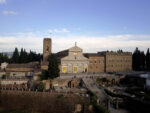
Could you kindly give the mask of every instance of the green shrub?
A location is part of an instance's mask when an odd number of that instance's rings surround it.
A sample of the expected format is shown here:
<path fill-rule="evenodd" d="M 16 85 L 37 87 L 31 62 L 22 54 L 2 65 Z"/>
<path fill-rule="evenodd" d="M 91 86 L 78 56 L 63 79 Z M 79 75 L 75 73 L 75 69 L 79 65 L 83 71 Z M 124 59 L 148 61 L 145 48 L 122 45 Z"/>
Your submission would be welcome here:
<path fill-rule="evenodd" d="M 37 90 L 42 92 L 44 90 L 45 86 L 41 81 L 37 88 Z"/>
<path fill-rule="evenodd" d="M 4 73 L 2 76 L 2 79 L 6 79 L 6 75 Z"/>

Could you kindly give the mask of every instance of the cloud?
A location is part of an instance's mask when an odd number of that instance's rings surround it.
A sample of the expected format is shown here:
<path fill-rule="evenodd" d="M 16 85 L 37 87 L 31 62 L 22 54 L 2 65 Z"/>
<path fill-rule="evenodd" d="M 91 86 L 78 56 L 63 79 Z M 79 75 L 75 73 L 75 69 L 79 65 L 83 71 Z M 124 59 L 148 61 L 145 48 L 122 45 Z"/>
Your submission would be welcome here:
<path fill-rule="evenodd" d="M 13 11 L 10 11 L 6 10 L 2 12 L 4 15 L 17 15 L 17 12 Z"/>
<path fill-rule="evenodd" d="M 50 30 L 52 29 L 48 30 L 50 33 L 66 33 L 70 32 L 68 29 L 64 28 L 60 29 L 56 29 Z"/>
<path fill-rule="evenodd" d="M 2 4 L 6 3 L 6 0 L 0 0 L 0 4 Z"/>
<path fill-rule="evenodd" d="M 58 52 L 69 48 L 73 46 L 74 46 L 75 42 L 77 42 L 77 46 L 81 47 L 83 50 L 83 52 L 95 52 L 108 50 L 112 51 L 111 50 L 117 51 L 115 50 L 121 49 L 125 51 L 128 51 L 133 52 L 137 46 L 139 49 L 145 51 L 146 53 L 147 48 L 150 48 L 150 35 L 116 35 L 114 36 L 99 37 L 81 36 L 76 36 L 58 37 L 53 37 L 52 40 L 52 52 Z M 17 33 L 19 34 L 18 36 L 8 37 L 4 37 L 0 36 L 0 52 L 9 51 L 13 51 L 15 47 L 18 47 L 19 49 L 23 47 L 24 48 L 28 51 L 31 49 L 32 50 L 43 53 L 42 52 L 43 46 L 43 37 L 40 37 L 35 34 L 31 32 L 32 33 L 26 33 L 26 35 L 23 35 L 23 33 Z M 142 39 L 138 40 L 138 38 L 140 38 L 143 37 L 143 41 Z"/>

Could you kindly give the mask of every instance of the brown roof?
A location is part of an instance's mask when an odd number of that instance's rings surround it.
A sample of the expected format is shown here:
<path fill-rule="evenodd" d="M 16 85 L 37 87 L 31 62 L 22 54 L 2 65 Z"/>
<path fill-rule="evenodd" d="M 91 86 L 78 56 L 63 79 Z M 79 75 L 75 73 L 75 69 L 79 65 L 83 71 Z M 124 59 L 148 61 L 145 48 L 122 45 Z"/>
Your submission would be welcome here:
<path fill-rule="evenodd" d="M 68 49 L 66 50 L 61 51 L 57 53 L 56 52 L 56 56 L 57 58 L 59 64 L 61 59 L 62 58 L 69 55 L 69 50 Z"/>
<path fill-rule="evenodd" d="M 20 64 L 8 64 L 7 68 L 32 68 L 37 67 L 38 63 L 36 62 L 30 62 L 32 63 Z"/>
<path fill-rule="evenodd" d="M 97 53 L 84 53 L 83 55 L 88 58 L 88 57 L 92 56 L 95 57 L 100 56 L 104 56 Z"/>

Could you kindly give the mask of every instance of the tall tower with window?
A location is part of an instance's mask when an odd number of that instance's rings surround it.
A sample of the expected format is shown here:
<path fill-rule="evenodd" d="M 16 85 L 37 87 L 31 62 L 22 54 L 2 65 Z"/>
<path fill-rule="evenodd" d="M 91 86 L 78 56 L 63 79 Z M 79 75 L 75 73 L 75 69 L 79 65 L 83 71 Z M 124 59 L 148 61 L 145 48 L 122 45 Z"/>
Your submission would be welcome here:
<path fill-rule="evenodd" d="M 51 53 L 51 47 L 52 43 L 51 38 L 44 38 L 43 45 L 43 62 L 47 62 L 48 60 L 48 58 Z"/>

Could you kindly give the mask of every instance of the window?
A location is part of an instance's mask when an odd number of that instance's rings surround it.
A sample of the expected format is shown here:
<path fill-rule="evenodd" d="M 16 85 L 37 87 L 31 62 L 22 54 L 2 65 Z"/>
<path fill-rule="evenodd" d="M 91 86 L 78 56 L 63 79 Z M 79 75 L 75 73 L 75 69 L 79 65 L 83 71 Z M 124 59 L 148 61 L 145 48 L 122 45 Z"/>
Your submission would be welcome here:
<path fill-rule="evenodd" d="M 74 73 L 77 73 L 77 66 L 75 66 L 74 69 Z"/>
<path fill-rule="evenodd" d="M 74 56 L 77 56 L 79 54 L 76 52 L 74 52 Z"/>
<path fill-rule="evenodd" d="M 49 47 L 47 45 L 46 50 L 47 53 L 49 51 Z"/>
<path fill-rule="evenodd" d="M 67 67 L 65 66 L 62 67 L 62 72 L 65 73 L 67 72 Z"/>
<path fill-rule="evenodd" d="M 84 66 L 84 72 L 87 72 L 87 66 Z"/>

